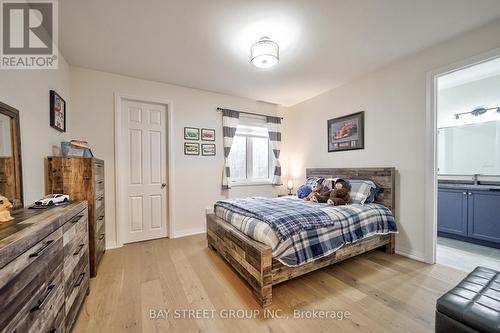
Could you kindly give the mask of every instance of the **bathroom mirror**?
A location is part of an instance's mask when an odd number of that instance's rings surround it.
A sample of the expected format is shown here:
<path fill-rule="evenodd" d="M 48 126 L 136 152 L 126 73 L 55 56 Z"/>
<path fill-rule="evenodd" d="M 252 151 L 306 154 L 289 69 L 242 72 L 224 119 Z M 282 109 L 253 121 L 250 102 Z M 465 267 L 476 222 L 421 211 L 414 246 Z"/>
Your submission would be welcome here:
<path fill-rule="evenodd" d="M 500 121 L 490 121 L 481 123 L 471 124 L 461 126 L 442 128 L 438 129 L 438 174 L 443 175 L 473 175 L 475 174 L 500 176 Z"/>
<path fill-rule="evenodd" d="M 20 136 L 19 111 L 1 102 L 0 103 L 0 194 L 9 199 L 12 203 L 15 209 L 23 207 L 22 176 Z"/>

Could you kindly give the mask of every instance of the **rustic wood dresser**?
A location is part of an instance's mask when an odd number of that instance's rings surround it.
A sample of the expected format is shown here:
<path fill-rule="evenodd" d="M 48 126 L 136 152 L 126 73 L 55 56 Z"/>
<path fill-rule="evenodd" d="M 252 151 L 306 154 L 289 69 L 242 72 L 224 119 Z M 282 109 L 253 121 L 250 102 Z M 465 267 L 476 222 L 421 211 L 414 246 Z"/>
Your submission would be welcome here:
<path fill-rule="evenodd" d="M 104 161 L 95 158 L 75 157 L 47 157 L 46 194 L 59 193 L 68 194 L 72 200 L 86 200 L 88 204 L 89 236 L 89 244 L 90 266 L 91 277 L 96 277 L 98 265 L 105 251 L 105 212 L 104 205 L 105 201 L 104 172 Z"/>
<path fill-rule="evenodd" d="M 63 206 L 40 210 L 21 209 L 13 214 L 15 220 L 0 225 L 0 332 L 69 332 L 74 324 L 79 310 L 89 290 L 89 284 L 88 207 L 84 200 Z"/>

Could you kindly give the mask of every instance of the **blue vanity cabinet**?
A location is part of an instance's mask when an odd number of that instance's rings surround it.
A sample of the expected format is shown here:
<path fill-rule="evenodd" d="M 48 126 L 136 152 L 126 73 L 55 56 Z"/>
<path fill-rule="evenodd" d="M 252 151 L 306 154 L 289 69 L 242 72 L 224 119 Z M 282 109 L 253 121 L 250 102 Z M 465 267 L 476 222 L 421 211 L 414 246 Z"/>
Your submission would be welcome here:
<path fill-rule="evenodd" d="M 438 189 L 438 231 L 441 232 L 462 236 L 467 236 L 468 229 L 467 224 L 468 215 L 467 214 L 467 206 L 468 192 L 463 190 L 447 189 Z"/>
<path fill-rule="evenodd" d="M 480 240 L 498 243 L 500 243 L 500 192 L 496 191 L 468 191 L 468 237 Z"/>

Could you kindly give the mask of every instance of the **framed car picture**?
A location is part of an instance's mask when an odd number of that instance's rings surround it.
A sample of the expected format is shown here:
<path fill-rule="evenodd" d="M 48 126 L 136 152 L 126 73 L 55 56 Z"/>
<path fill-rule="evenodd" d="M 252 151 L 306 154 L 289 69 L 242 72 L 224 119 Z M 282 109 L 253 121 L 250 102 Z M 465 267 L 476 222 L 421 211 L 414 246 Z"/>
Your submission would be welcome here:
<path fill-rule="evenodd" d="M 61 132 L 66 132 L 66 103 L 64 99 L 58 94 L 54 91 L 50 89 L 50 126 Z"/>
<path fill-rule="evenodd" d="M 201 131 L 201 139 L 204 141 L 215 141 L 215 130 L 213 129 L 206 129 L 202 128 Z"/>
<path fill-rule="evenodd" d="M 184 154 L 187 155 L 200 155 L 200 144 L 198 143 L 193 143 L 185 142 L 184 145 Z"/>
<path fill-rule="evenodd" d="M 184 127 L 184 139 L 187 140 L 199 140 L 200 138 L 200 129 L 198 128 L 188 127 Z"/>
<path fill-rule="evenodd" d="M 364 149 L 364 111 L 341 117 L 328 120 L 327 124 L 328 152 L 346 151 L 349 150 Z"/>
<path fill-rule="evenodd" d="M 202 144 L 201 146 L 202 156 L 215 156 L 216 154 L 216 145 L 214 144 Z"/>

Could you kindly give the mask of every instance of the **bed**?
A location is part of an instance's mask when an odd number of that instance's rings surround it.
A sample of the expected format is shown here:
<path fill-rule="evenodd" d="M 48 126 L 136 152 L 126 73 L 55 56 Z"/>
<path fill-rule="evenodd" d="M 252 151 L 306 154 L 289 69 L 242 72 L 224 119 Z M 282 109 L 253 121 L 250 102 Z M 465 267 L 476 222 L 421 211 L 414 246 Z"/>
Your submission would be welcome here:
<path fill-rule="evenodd" d="M 395 184 L 395 168 L 316 168 L 306 170 L 306 177 L 357 179 L 367 179 L 375 181 L 382 189 L 372 205 L 352 205 L 341 207 L 334 207 L 324 204 L 306 203 L 296 198 L 278 198 L 270 199 L 260 198 L 218 202 L 214 214 L 207 214 L 207 235 L 208 245 L 230 264 L 249 285 L 258 304 L 264 308 L 272 303 L 272 286 L 298 276 L 377 248 L 383 248 L 387 253 L 394 254 L 394 239 L 395 227 L 389 226 L 395 214 L 394 194 Z M 304 228 L 304 223 L 301 224 L 302 229 L 294 231 L 292 227 L 280 230 L 279 226 L 283 223 L 294 224 L 301 216 L 295 217 L 298 211 L 317 217 L 318 227 Z M 262 214 L 281 216 L 279 213 L 271 214 L 272 210 L 285 210 L 290 207 L 291 215 L 285 216 L 286 220 L 280 220 L 276 228 L 269 228 L 270 223 L 258 214 L 252 214 L 262 209 Z M 347 215 L 344 219 L 333 220 L 330 226 L 324 215 Z M 321 247 L 308 247 L 303 244 L 316 244 L 320 237 L 323 241 Z M 292 205 L 298 207 L 294 214 Z M 318 233 L 318 229 L 326 232 Z M 312 235 L 317 238 L 308 239 Z"/>

